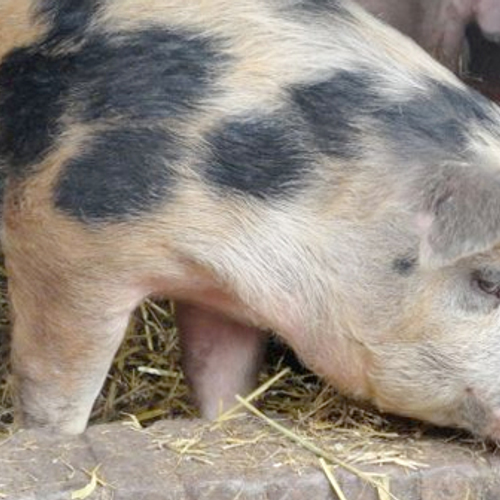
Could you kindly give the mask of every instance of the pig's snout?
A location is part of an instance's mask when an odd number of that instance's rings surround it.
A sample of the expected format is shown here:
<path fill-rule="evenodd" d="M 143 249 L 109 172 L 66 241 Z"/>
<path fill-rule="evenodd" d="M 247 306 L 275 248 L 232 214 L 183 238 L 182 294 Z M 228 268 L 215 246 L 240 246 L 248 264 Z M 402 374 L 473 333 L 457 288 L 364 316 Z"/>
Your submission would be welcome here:
<path fill-rule="evenodd" d="M 475 434 L 496 442 L 500 442 L 500 404 L 494 405 L 491 404 L 492 397 L 487 397 L 473 388 L 467 387 L 465 391 L 465 396 L 458 408 L 456 425 L 460 427 L 467 428 Z"/>

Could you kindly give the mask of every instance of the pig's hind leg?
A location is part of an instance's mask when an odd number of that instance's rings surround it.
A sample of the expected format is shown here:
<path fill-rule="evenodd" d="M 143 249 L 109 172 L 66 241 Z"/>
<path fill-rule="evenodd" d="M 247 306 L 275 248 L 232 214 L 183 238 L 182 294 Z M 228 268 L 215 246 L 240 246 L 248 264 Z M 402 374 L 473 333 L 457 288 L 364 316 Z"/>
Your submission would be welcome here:
<path fill-rule="evenodd" d="M 264 343 L 264 334 L 256 328 L 243 325 L 221 314 L 191 304 L 180 303 L 176 305 L 176 319 L 183 351 L 183 366 L 185 374 L 193 390 L 202 414 L 205 418 L 214 419 L 223 411 L 228 409 L 236 404 L 235 395 L 246 395 L 253 389 L 261 363 Z"/>

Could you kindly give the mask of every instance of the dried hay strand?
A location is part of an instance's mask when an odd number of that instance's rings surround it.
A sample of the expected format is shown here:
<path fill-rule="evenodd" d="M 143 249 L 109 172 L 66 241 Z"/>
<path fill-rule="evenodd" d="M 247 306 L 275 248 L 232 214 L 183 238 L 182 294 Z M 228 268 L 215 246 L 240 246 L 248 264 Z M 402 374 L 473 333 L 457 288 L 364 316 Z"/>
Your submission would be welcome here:
<path fill-rule="evenodd" d="M 271 421 L 283 420 L 293 423 L 293 433 L 300 439 L 313 443 L 320 443 L 326 454 L 322 456 L 331 464 L 346 464 L 354 470 L 360 465 L 374 466 L 391 464 L 413 469 L 425 466 L 419 459 L 418 440 L 423 436 L 438 436 L 470 448 L 474 452 L 484 446 L 467 434 L 456 431 L 440 431 L 421 423 L 384 415 L 370 407 L 358 404 L 341 396 L 301 366 L 291 353 L 274 340 L 270 345 L 270 354 L 260 380 L 263 385 L 248 398 L 241 400 L 240 407 L 225 413 L 215 425 L 225 425 L 243 412 L 248 414 L 250 401 L 254 401 L 256 411 L 266 414 Z M 135 313 L 92 414 L 91 423 L 102 423 L 126 419 L 141 428 L 161 419 L 198 417 L 197 411 L 190 401 L 189 391 L 180 368 L 180 354 L 174 322 L 172 305 L 168 302 L 155 302 L 147 299 Z M 0 275 L 0 437 L 9 435 L 9 426 L 12 420 L 11 389 L 7 376 L 9 371 L 8 352 L 9 324 L 4 271 Z M 230 443 L 225 442 L 224 446 L 245 448 L 262 439 L 269 440 L 273 431 L 268 421 L 258 435 L 247 436 L 234 434 Z M 190 442 L 178 443 L 177 452 L 210 463 L 210 457 L 206 450 L 198 453 L 199 441 L 194 438 Z M 313 458 L 310 465 L 319 466 L 318 458 Z M 293 457 L 286 457 L 283 462 L 293 463 Z M 333 455 L 338 462 L 330 460 Z"/>

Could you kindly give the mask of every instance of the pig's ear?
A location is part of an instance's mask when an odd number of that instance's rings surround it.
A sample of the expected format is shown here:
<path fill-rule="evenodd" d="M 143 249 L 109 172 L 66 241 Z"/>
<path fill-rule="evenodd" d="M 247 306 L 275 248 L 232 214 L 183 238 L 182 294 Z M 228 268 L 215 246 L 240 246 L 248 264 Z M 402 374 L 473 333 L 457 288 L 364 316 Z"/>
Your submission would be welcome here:
<path fill-rule="evenodd" d="M 421 263 L 432 267 L 450 264 L 458 259 L 477 253 L 487 251 L 500 241 L 500 170 L 485 170 L 472 167 L 455 166 L 430 176 L 423 184 L 424 204 L 417 216 L 416 224 L 421 237 L 420 259 Z"/>

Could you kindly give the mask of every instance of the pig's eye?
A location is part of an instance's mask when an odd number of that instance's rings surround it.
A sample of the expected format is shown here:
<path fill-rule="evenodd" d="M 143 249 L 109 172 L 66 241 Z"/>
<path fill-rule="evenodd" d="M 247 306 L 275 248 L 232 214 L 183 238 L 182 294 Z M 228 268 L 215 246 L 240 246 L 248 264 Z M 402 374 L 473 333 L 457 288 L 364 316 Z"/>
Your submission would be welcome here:
<path fill-rule="evenodd" d="M 474 275 L 474 281 L 477 287 L 483 292 L 489 295 L 495 296 L 500 299 L 500 282 L 490 280 L 479 274 Z"/>

